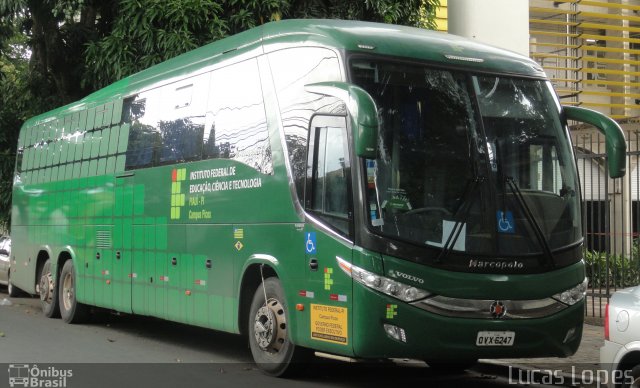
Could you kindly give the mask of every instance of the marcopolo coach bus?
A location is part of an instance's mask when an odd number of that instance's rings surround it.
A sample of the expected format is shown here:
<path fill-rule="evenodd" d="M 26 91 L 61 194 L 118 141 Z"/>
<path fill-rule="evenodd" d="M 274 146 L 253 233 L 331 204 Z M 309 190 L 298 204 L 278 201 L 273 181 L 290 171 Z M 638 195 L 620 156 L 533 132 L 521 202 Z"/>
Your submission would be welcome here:
<path fill-rule="evenodd" d="M 44 314 L 72 323 L 85 318 L 91 306 L 166 319 L 246 335 L 256 362 L 268 373 L 279 376 L 311 349 L 323 356 L 355 359 L 405 357 L 440 363 L 470 363 L 479 358 L 567 356 L 575 352 L 581 339 L 585 289 L 579 183 L 566 120 L 589 122 L 606 134 L 609 173 L 613 177 L 624 175 L 625 140 L 618 124 L 598 113 L 576 107 L 562 107 L 542 69 L 526 57 L 450 35 L 399 26 L 330 20 L 289 20 L 270 23 L 191 51 L 110 85 L 77 102 L 27 120 L 20 133 L 13 195 L 11 283 L 27 292 L 39 294 Z"/>

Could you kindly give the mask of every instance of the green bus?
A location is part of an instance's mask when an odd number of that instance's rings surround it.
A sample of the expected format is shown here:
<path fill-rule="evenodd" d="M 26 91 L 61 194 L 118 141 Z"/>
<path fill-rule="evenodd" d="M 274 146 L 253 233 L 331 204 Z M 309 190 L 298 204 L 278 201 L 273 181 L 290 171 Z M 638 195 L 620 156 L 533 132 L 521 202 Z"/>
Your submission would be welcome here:
<path fill-rule="evenodd" d="M 459 362 L 465 365 L 480 358 L 566 356 L 575 352 L 581 339 L 586 285 L 578 176 L 566 120 L 591 123 L 607 134 L 608 169 L 612 178 L 625 174 L 625 141 L 619 126 L 602 114 L 576 107 L 562 107 L 542 69 L 528 58 L 451 35 L 392 25 L 332 20 L 290 20 L 269 23 L 192 51 L 121 80 L 77 102 L 27 120 L 20 133 L 13 194 L 12 225 L 13 248 L 10 282 L 26 292 L 39 294 L 44 314 L 70 323 L 82 321 L 93 307 L 149 316 L 246 335 L 256 363 L 269 374 L 282 375 L 312 350 L 318 355 L 346 359 L 413 358 L 436 364 Z"/>

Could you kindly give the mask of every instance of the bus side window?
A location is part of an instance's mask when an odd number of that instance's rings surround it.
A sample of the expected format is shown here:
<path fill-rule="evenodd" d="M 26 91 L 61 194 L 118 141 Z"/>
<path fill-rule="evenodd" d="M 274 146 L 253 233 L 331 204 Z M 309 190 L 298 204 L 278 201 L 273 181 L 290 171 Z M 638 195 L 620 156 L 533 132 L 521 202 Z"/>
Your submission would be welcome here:
<path fill-rule="evenodd" d="M 162 143 L 158 153 L 158 165 L 178 163 L 202 159 L 203 140 L 206 106 L 209 93 L 209 87 L 210 73 L 205 73 L 162 87 L 162 102 L 156 125 L 161 135 Z"/>
<path fill-rule="evenodd" d="M 130 124 L 126 157 L 126 170 L 200 160 L 202 156 L 202 144 L 206 103 L 208 96 L 209 73 L 200 75 L 182 80 L 143 92 L 138 95 L 127 98 L 123 101 L 122 114 L 122 124 Z"/>
<path fill-rule="evenodd" d="M 273 166 L 269 136 L 258 68 L 256 59 L 251 59 L 215 70 L 212 74 L 209 100 L 207 110 L 209 121 L 204 125 L 203 144 L 203 159 L 230 159 L 244 164 L 264 174 L 273 174 Z"/>
<path fill-rule="evenodd" d="M 299 200 L 303 202 L 305 179 L 305 170 L 307 162 L 307 143 L 309 124 L 312 116 L 317 113 L 336 114 L 344 114 L 345 110 L 342 101 L 332 96 L 323 96 L 305 91 L 305 85 L 327 81 L 343 81 L 340 64 L 336 53 L 326 48 L 314 47 L 294 47 L 273 52 L 268 55 L 274 82 L 276 87 L 291 170 Z"/>
<path fill-rule="evenodd" d="M 126 160 L 126 168 L 127 170 L 153 166 L 155 159 L 154 154 L 159 141 L 158 137 L 158 133 L 154 127 L 150 125 L 146 125 L 141 121 L 145 116 L 147 105 L 147 99 L 134 96 L 125 100 L 123 105 L 123 122 L 126 124 L 131 124 L 128 142 Z"/>
<path fill-rule="evenodd" d="M 305 208 L 316 215 L 343 234 L 348 237 L 350 230 L 351 208 L 349 183 L 350 169 L 346 128 L 342 126 L 312 126 L 309 144 L 310 149 L 307 168 L 307 186 L 305 198 Z"/>

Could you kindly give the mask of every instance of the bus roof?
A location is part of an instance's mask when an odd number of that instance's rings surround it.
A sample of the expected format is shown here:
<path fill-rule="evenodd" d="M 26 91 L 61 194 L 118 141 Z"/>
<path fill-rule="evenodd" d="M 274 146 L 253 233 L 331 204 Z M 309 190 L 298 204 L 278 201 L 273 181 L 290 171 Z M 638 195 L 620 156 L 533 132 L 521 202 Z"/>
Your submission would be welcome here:
<path fill-rule="evenodd" d="M 118 96 L 123 97 L 147 88 L 165 79 L 175 77 L 221 61 L 233 55 L 239 55 L 248 51 L 267 52 L 290 46 L 325 46 L 348 51 L 391 56 L 426 61 L 446 67 L 465 67 L 471 71 L 503 73 L 525 76 L 544 77 L 544 72 L 534 61 L 516 53 L 450 34 L 411 27 L 379 23 L 325 19 L 294 19 L 267 23 L 263 25 L 206 45 L 168 60 L 120 80 L 85 97 L 79 101 L 32 118 L 29 122 L 44 120 L 58 114 L 86 108 Z"/>
<path fill-rule="evenodd" d="M 293 41 L 310 44 L 315 42 L 354 52 L 362 52 L 370 54 L 378 54 L 429 61 L 448 67 L 464 65 L 475 70 L 516 74 L 528 76 L 545 77 L 542 69 L 533 61 L 527 57 L 510 51 L 487 45 L 455 35 L 412 27 L 379 23 L 337 20 L 307 20 L 303 19 L 274 22 L 263 25 L 264 44 L 268 45 L 270 41 Z"/>

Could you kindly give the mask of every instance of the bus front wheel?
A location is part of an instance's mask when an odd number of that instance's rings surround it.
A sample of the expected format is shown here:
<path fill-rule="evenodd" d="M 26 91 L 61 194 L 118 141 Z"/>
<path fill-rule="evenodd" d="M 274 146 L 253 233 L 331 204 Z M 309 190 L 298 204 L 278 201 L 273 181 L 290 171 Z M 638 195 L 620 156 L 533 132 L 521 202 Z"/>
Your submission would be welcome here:
<path fill-rule="evenodd" d="M 303 360 L 308 353 L 305 349 L 296 346 L 291 342 L 287 323 L 288 311 L 283 289 L 278 278 L 270 276 L 256 290 L 251 305 L 249 315 L 249 328 L 248 333 L 251 352 L 258 367 L 267 374 L 274 376 L 281 376 L 291 373 Z"/>
<path fill-rule="evenodd" d="M 41 274 L 39 281 L 39 294 L 41 302 L 41 306 L 43 313 L 46 317 L 53 318 L 59 317 L 58 296 L 57 287 L 51 269 L 51 259 L 47 259 L 42 267 Z"/>
<path fill-rule="evenodd" d="M 59 307 L 61 316 L 64 322 L 69 323 L 78 323 L 84 321 L 88 316 L 89 312 L 87 306 L 76 301 L 76 276 L 74 266 L 72 260 L 67 260 L 64 264 L 61 272 L 60 283 Z"/>

